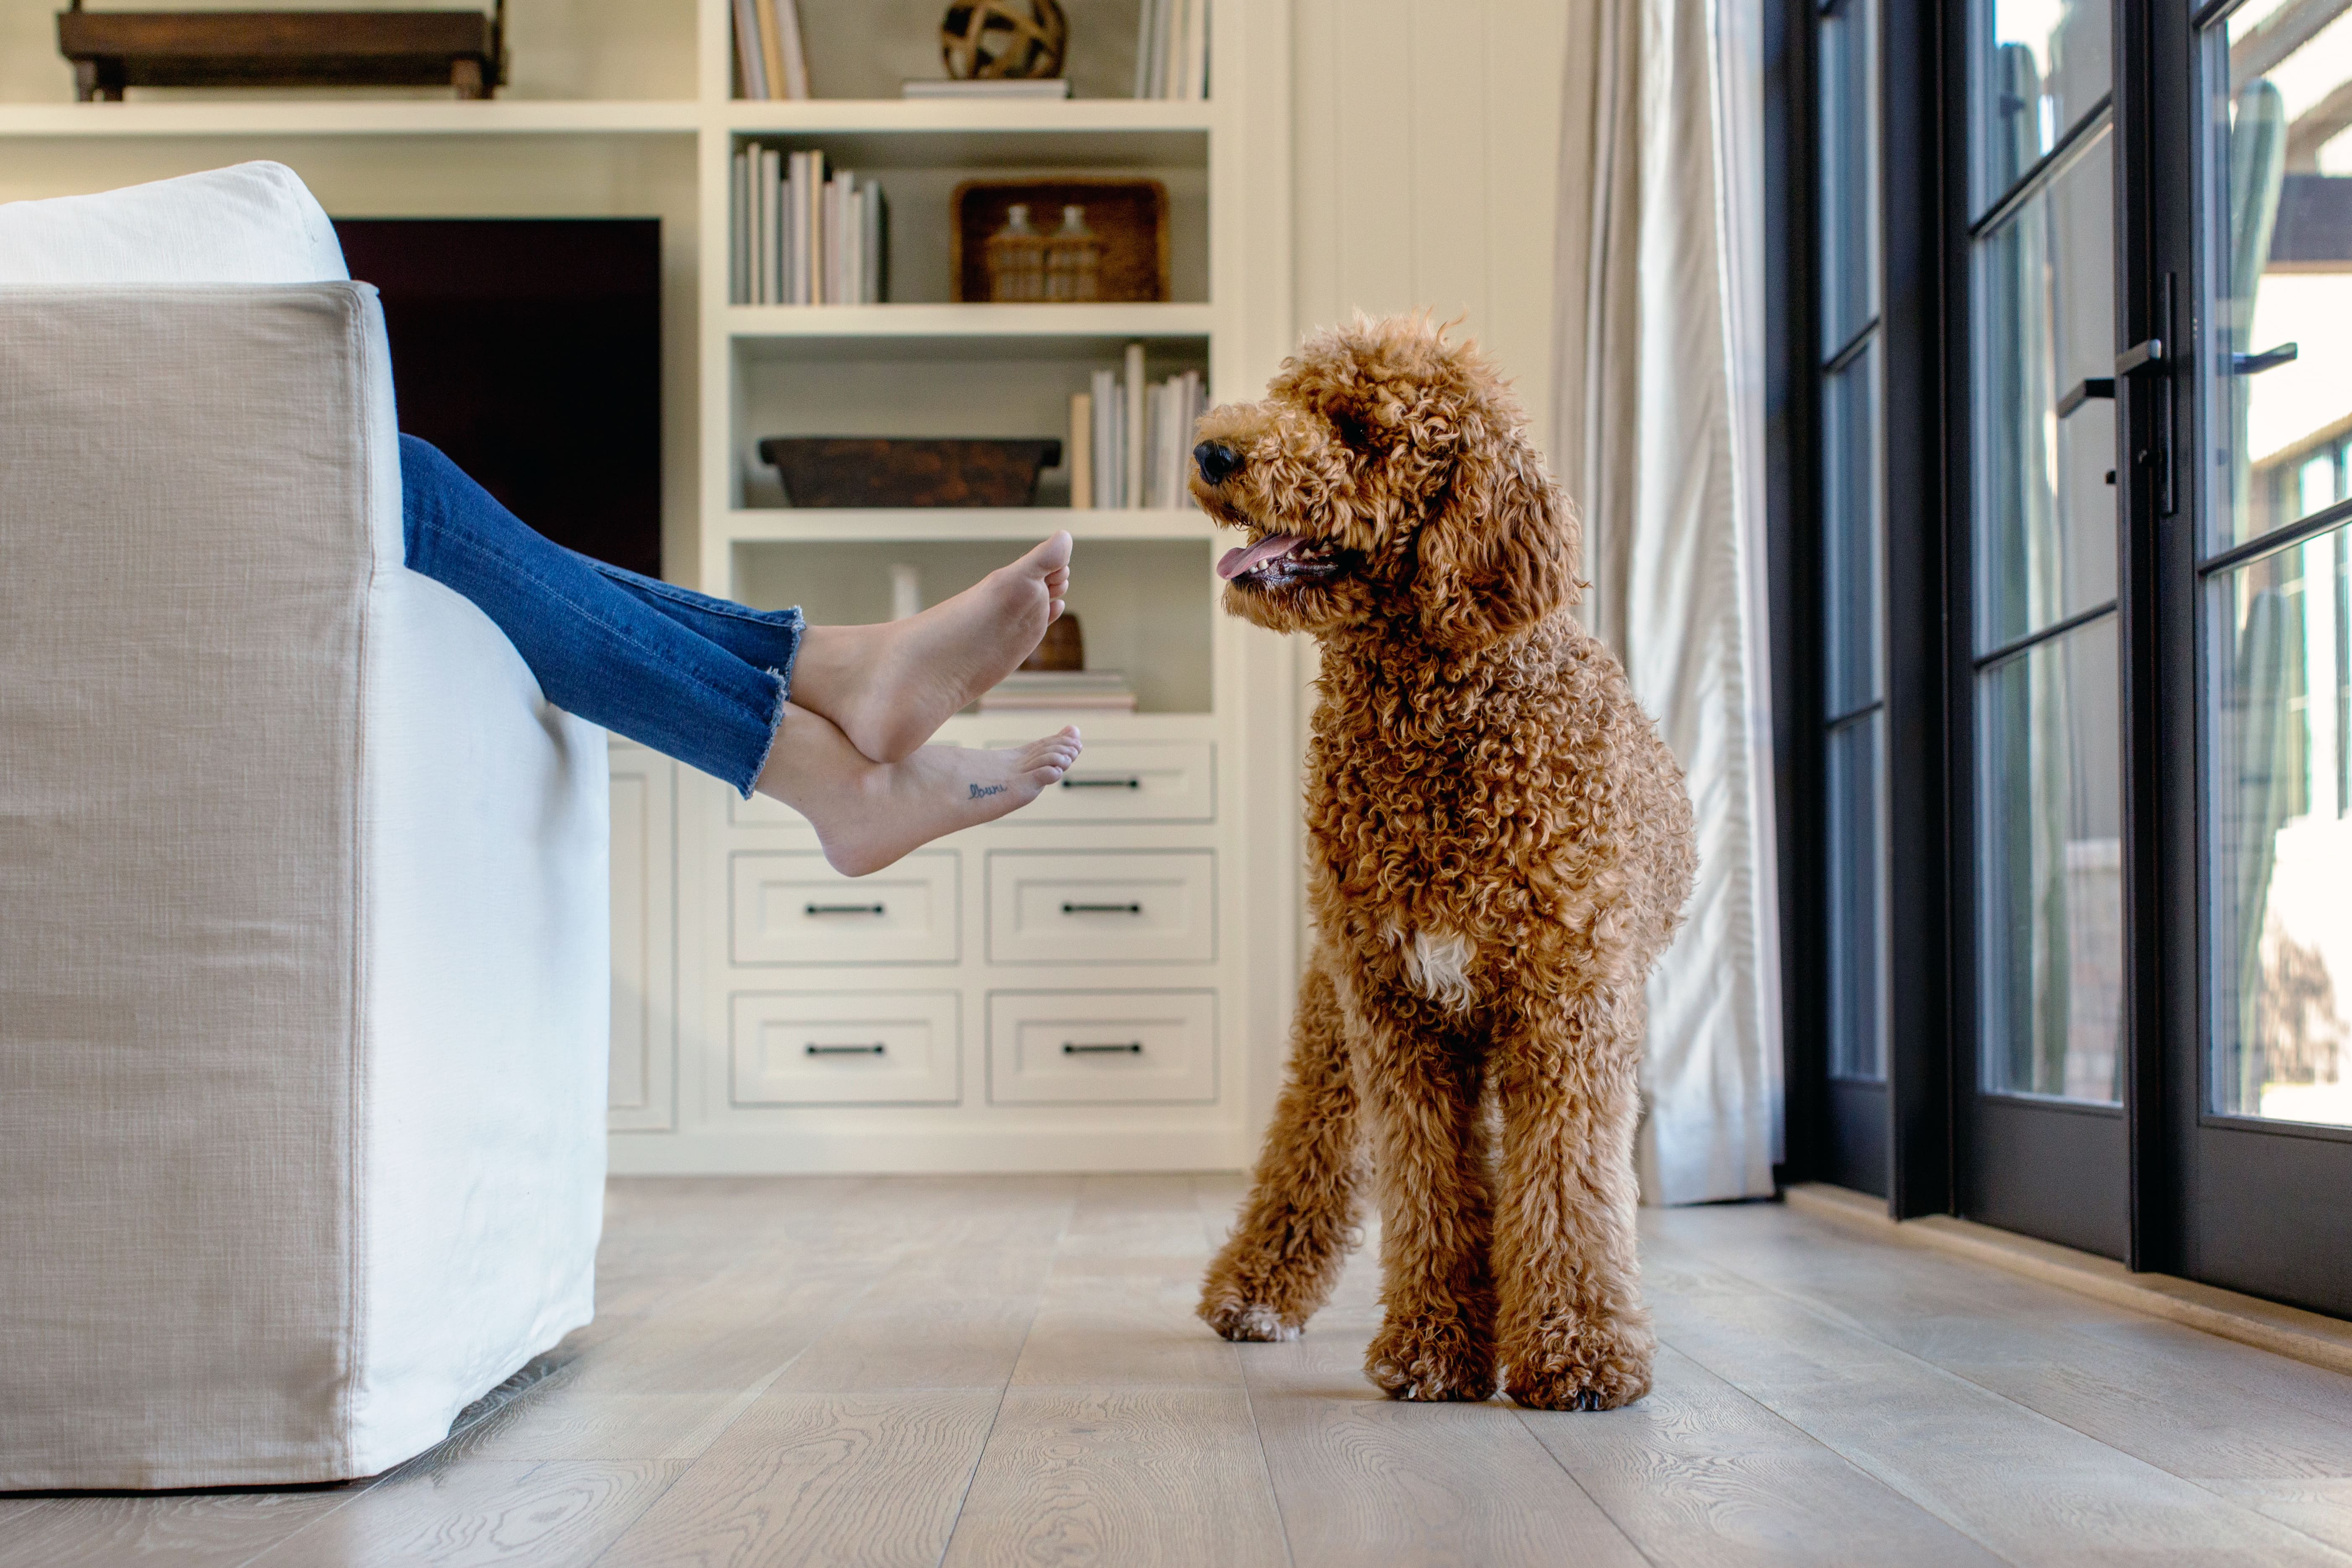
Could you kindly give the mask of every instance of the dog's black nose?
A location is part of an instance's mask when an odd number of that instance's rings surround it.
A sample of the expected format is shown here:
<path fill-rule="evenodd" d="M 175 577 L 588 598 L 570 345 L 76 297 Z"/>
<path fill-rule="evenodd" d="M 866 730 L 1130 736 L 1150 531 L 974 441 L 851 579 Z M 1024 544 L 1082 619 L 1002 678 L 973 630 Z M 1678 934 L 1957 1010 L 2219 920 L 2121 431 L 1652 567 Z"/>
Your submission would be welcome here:
<path fill-rule="evenodd" d="M 1210 485 L 1220 484 L 1242 466 L 1242 456 L 1223 442 L 1208 441 L 1198 444 L 1193 450 L 1193 456 L 1203 480 Z"/>

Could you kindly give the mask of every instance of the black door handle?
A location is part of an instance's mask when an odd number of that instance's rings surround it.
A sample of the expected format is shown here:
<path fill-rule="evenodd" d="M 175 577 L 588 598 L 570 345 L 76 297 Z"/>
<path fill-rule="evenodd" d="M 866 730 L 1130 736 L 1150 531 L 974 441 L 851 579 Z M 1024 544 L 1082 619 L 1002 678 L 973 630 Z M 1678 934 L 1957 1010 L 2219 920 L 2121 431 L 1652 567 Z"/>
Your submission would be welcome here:
<path fill-rule="evenodd" d="M 2066 392 L 2058 401 L 2055 411 L 2061 420 L 2069 417 L 2086 402 L 2093 399 L 2114 399 L 2116 395 L 2116 379 L 2111 377 L 2087 378 Z"/>
<path fill-rule="evenodd" d="M 2299 343 L 2288 342 L 2258 353 L 2232 353 L 2231 358 L 2231 373 L 2242 376 L 2261 374 L 2280 365 L 2296 361 L 2299 356 Z"/>
<path fill-rule="evenodd" d="M 1114 1043 L 1087 1043 L 1064 1042 L 1062 1049 L 1064 1055 L 1088 1054 L 1141 1054 L 1144 1048 L 1141 1042 Z"/>
<path fill-rule="evenodd" d="M 810 1042 L 805 1045 L 805 1054 L 810 1056 L 845 1055 L 853 1054 L 880 1056 L 886 1054 L 886 1045 L 881 1042 L 867 1044 L 824 1044 Z"/>
<path fill-rule="evenodd" d="M 1061 788 L 1118 788 L 1139 789 L 1140 778 L 1088 778 L 1081 779 L 1066 777 L 1061 782 Z"/>
<path fill-rule="evenodd" d="M 879 903 L 870 904 L 822 905 L 810 902 L 804 906 L 804 914 L 811 917 L 838 915 L 863 915 L 882 916 L 887 907 Z"/>
<path fill-rule="evenodd" d="M 1140 903 L 1084 903 L 1064 902 L 1060 909 L 1065 915 L 1086 913 L 1118 913 L 1139 915 L 1143 912 Z"/>

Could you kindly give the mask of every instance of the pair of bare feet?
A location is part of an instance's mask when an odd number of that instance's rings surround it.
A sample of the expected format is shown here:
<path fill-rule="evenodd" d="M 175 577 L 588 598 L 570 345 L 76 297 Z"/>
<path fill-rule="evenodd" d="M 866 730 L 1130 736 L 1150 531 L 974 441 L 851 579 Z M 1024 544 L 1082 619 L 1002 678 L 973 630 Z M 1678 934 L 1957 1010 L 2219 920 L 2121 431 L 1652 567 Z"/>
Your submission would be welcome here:
<path fill-rule="evenodd" d="M 790 700 L 756 789 L 792 806 L 813 824 L 830 865 L 848 876 L 880 870 L 933 837 L 1005 816 L 1059 781 L 1082 750 L 1078 730 L 1068 727 L 1020 749 L 983 750 L 924 744 L 944 721 L 1003 679 L 1034 649 L 1065 605 L 1072 538 L 1061 531 L 962 594 L 906 620 L 878 625 L 807 627 L 792 674 Z"/>

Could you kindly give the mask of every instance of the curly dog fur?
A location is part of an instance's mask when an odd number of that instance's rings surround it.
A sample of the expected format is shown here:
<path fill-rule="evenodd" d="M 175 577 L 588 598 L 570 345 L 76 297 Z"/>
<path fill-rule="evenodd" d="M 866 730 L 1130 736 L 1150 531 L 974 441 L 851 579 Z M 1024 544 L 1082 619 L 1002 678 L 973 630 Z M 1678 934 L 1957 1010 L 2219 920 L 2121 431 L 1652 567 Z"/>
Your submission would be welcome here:
<path fill-rule="evenodd" d="M 1224 558 L 1225 609 L 1264 627 L 1315 635 L 1324 653 L 1307 768 L 1314 950 L 1302 982 L 1287 1079 L 1234 1232 L 1207 1272 L 1200 1314 L 1228 1340 L 1293 1338 L 1330 1293 L 1370 1187 L 1381 1205 L 1384 1321 L 1368 1351 L 1367 1373 L 1395 1398 L 1480 1400 L 1500 1386 L 1524 1406 L 1615 1408 L 1647 1392 L 1654 1342 L 1639 1293 L 1632 1160 L 1647 972 L 1676 928 L 1695 870 L 1691 813 L 1682 774 L 1609 652 L 1575 623 L 1580 523 L 1528 438 L 1523 413 L 1489 363 L 1422 318 L 1359 319 L 1307 341 L 1257 404 L 1217 406 L 1201 421 L 1192 492 L 1213 519 L 1251 540 Z"/>

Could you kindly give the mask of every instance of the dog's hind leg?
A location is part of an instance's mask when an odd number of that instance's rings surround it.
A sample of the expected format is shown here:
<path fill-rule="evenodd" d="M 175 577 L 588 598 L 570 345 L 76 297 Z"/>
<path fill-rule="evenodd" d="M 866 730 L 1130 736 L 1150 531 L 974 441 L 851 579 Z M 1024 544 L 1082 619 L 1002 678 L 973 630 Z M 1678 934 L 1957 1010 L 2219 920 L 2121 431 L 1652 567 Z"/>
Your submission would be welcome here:
<path fill-rule="evenodd" d="M 1293 1339 L 1328 1298 L 1353 1244 L 1363 1184 L 1363 1153 L 1357 1097 L 1347 1053 L 1342 1017 L 1329 970 L 1320 959 L 1311 963 L 1302 980 L 1289 1068 L 1235 1231 L 1208 1268 L 1199 1314 L 1229 1341 L 1267 1341 Z"/>
<path fill-rule="evenodd" d="M 1548 1409 L 1610 1409 L 1638 1400 L 1649 1390 L 1654 1340 L 1639 1292 L 1633 1141 L 1638 1111 L 1637 1058 L 1643 1034 L 1644 1003 L 1639 976 L 1560 1000 L 1496 1009 L 1513 1023 L 1496 1038 L 1494 1059 L 1504 1121 L 1493 1249 L 1500 1301 L 1497 1336 L 1506 1391 L 1521 1405 Z"/>
<path fill-rule="evenodd" d="M 1366 1352 L 1366 1373 L 1392 1397 L 1409 1400 L 1485 1400 L 1496 1391 L 1495 1293 L 1489 1260 L 1491 1223 L 1487 1120 L 1481 1110 L 1482 1051 L 1460 1024 L 1420 997 L 1394 994 L 1368 1000 L 1355 1022 L 1361 1030 L 1362 1079 L 1382 1213 L 1383 1323 Z"/>

